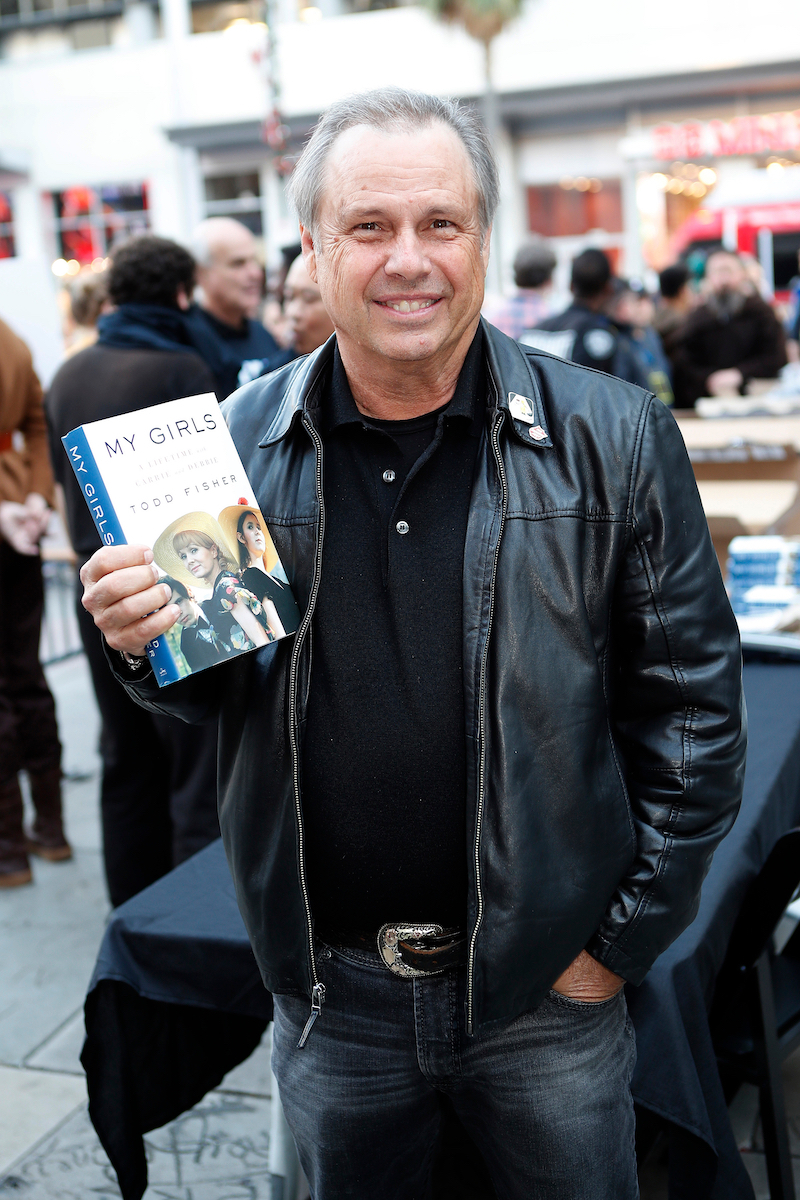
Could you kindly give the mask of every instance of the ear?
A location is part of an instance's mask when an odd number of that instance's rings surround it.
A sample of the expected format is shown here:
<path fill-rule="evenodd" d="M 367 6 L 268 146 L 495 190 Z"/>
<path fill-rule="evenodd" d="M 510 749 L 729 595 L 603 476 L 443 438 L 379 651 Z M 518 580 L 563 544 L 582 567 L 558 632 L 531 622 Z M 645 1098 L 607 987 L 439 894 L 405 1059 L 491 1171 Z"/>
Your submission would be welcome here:
<path fill-rule="evenodd" d="M 176 301 L 179 309 L 186 312 L 190 306 L 190 300 L 186 290 L 182 284 L 177 288 Z"/>
<path fill-rule="evenodd" d="M 301 240 L 302 252 L 306 268 L 311 279 L 316 283 L 318 282 L 317 275 L 316 254 L 313 240 L 311 232 L 305 227 L 300 225 Z"/>
<path fill-rule="evenodd" d="M 237 531 L 237 539 L 242 545 L 246 544 L 242 531 Z"/>

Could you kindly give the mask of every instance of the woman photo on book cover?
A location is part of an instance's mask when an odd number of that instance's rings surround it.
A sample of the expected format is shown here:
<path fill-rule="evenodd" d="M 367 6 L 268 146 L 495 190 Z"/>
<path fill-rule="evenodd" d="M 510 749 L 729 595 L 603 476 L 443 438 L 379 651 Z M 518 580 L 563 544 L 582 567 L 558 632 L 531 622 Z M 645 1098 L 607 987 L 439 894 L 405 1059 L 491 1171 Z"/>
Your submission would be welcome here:
<path fill-rule="evenodd" d="M 244 587 L 235 569 L 235 560 L 217 521 L 206 512 L 196 511 L 185 515 L 172 523 L 158 538 L 153 550 L 156 563 L 173 579 L 211 591 L 211 597 L 202 601 L 200 605 L 226 654 L 237 654 L 266 644 L 276 639 L 268 626 L 263 606 L 258 598 Z"/>
<path fill-rule="evenodd" d="M 264 608 L 269 626 L 277 639 L 295 632 L 300 624 L 300 613 L 288 584 L 278 578 L 274 572 L 279 563 L 278 555 L 259 509 L 242 498 L 238 505 L 228 507 L 221 512 L 218 519 L 229 544 L 238 550 L 239 573 L 243 586 L 258 597 Z"/>

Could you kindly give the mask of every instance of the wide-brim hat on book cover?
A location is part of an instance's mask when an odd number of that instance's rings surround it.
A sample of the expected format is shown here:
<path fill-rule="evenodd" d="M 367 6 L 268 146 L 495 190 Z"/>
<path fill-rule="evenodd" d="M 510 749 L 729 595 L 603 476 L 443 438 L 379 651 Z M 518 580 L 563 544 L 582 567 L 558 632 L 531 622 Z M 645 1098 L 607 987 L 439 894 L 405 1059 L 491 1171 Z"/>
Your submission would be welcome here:
<path fill-rule="evenodd" d="M 184 565 L 173 545 L 173 540 L 176 535 L 183 532 L 194 531 L 204 534 L 219 546 L 221 553 L 230 560 L 232 571 L 238 570 L 238 557 L 232 548 L 219 522 L 209 513 L 202 511 L 194 511 L 177 518 L 160 534 L 153 547 L 153 553 L 156 564 L 170 576 L 190 586 L 204 586 Z"/>
<path fill-rule="evenodd" d="M 278 555 L 262 515 L 257 505 L 241 502 L 237 505 L 228 506 L 219 513 L 218 520 L 225 534 L 228 544 L 237 549 L 236 561 L 239 562 L 238 550 L 241 545 L 237 536 L 239 519 L 246 513 L 252 513 L 256 519 L 265 537 L 265 546 L 264 563 L 266 571 L 271 572 L 278 563 Z"/>

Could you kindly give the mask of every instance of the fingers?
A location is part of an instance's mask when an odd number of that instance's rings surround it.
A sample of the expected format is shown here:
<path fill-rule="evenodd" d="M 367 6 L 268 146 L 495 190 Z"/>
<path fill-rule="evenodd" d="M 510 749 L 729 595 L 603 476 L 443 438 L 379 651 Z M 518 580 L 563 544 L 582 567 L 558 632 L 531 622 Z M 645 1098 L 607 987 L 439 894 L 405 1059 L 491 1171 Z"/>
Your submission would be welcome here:
<path fill-rule="evenodd" d="M 142 544 L 108 546 L 101 548 L 88 560 L 81 570 L 80 577 L 85 587 L 89 584 L 93 584 L 112 571 L 126 567 L 153 564 L 153 551 Z"/>
<path fill-rule="evenodd" d="M 168 585 L 157 583 L 158 572 L 153 562 L 152 552 L 145 546 L 111 546 L 97 551 L 81 570 L 81 579 L 85 589 L 82 602 L 111 648 L 136 655 L 143 654 L 146 643 L 166 632 L 175 622 L 180 613 L 177 605 L 168 604 L 172 592 Z"/>

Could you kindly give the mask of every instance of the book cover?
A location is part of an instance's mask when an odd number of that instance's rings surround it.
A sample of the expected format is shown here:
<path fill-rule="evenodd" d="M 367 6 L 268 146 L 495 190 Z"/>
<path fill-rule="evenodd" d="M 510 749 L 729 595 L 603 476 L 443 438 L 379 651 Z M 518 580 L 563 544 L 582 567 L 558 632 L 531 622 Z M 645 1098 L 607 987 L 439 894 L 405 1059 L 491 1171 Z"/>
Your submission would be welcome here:
<path fill-rule="evenodd" d="M 295 632 L 301 618 L 280 561 L 214 394 L 177 400 L 80 426 L 61 439 L 104 544 L 144 543 L 152 549 L 160 580 L 168 584 L 181 615 L 174 626 L 146 647 L 159 687 Z"/>

